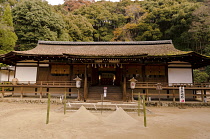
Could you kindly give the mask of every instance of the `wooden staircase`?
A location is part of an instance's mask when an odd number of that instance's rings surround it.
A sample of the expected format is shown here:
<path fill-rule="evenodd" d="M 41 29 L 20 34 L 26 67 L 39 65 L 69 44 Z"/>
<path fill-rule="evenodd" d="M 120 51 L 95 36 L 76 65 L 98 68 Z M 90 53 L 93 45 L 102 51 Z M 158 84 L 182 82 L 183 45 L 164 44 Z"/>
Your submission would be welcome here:
<path fill-rule="evenodd" d="M 107 87 L 107 95 L 104 99 L 104 101 L 122 101 L 122 92 L 121 88 L 122 87 L 109 85 L 105 87 Z M 87 100 L 96 100 L 100 101 L 101 99 L 101 94 L 105 93 L 104 92 L 104 86 L 92 86 L 94 87 L 89 87 L 88 98 Z"/>

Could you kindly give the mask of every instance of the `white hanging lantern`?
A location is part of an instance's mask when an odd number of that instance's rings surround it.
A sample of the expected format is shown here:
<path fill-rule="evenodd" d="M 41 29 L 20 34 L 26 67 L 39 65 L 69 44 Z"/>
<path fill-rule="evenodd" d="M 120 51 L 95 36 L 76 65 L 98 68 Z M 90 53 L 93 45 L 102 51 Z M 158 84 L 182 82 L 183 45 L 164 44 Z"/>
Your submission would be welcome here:
<path fill-rule="evenodd" d="M 81 87 L 81 81 L 82 79 L 77 76 L 75 79 L 72 79 L 76 81 L 76 87 L 79 88 Z"/>
<path fill-rule="evenodd" d="M 131 89 L 135 89 L 135 86 L 137 81 L 133 76 L 133 78 L 128 81 L 130 81 L 130 85 Z"/>

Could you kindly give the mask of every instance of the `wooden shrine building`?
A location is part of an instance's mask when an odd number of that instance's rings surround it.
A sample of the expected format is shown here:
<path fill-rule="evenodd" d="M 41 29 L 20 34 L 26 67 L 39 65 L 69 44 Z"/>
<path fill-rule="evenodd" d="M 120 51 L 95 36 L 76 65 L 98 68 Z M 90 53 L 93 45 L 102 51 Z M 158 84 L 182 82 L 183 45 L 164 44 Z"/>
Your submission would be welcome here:
<path fill-rule="evenodd" d="M 99 99 L 104 87 L 107 87 L 107 99 L 112 100 L 127 100 L 129 99 L 131 91 L 128 80 L 134 77 L 138 81 L 136 85 L 135 93 L 140 92 L 152 98 L 159 98 L 156 89 L 156 84 L 161 83 L 162 87 L 161 98 L 163 99 L 178 98 L 178 86 L 184 85 L 186 88 L 189 87 L 186 94 L 190 94 L 189 98 L 196 98 L 196 88 L 193 83 L 193 69 L 203 67 L 209 64 L 210 60 L 209 58 L 191 51 L 181 51 L 174 48 L 171 40 L 164 40 L 162 41 L 148 41 L 126 42 L 78 42 L 44 41 L 39 41 L 37 46 L 34 49 L 26 51 L 13 51 L 1 56 L 1 61 L 2 63 L 15 66 L 12 76 L 18 80 L 14 91 L 22 93 L 34 93 L 42 95 L 49 92 L 54 93 L 64 93 L 64 91 L 70 94 L 77 92 L 73 79 L 77 77 L 77 76 L 82 79 L 82 85 L 79 91 L 81 96 L 84 100 Z"/>

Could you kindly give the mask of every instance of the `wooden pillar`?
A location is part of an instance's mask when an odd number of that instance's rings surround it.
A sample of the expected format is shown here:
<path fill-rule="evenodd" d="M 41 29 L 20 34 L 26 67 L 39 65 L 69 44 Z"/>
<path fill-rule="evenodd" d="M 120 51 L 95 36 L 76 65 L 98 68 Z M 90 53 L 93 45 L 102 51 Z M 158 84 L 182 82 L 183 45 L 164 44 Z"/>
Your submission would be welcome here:
<path fill-rule="evenodd" d="M 73 79 L 73 65 L 70 65 L 70 81 L 74 80 Z"/>
<path fill-rule="evenodd" d="M 77 100 L 80 101 L 81 97 L 80 99 L 80 95 L 79 88 L 77 88 L 78 94 L 77 92 L 78 95 Z"/>
<path fill-rule="evenodd" d="M 66 114 L 66 103 L 67 101 L 66 96 L 67 92 L 66 91 L 66 87 L 65 87 L 64 100 L 64 114 Z"/>
<path fill-rule="evenodd" d="M 143 82 L 145 82 L 146 74 L 145 76 L 146 72 L 145 69 L 145 65 L 143 65 L 142 68 L 142 78 Z M 143 62 L 144 64 L 144 61 Z"/>
<path fill-rule="evenodd" d="M 40 99 L 42 99 L 42 92 L 43 88 L 41 86 L 40 88 Z"/>
<path fill-rule="evenodd" d="M 207 102 L 206 97 L 207 99 L 206 92 L 208 90 L 204 89 L 204 98 L 203 102 L 207 103 L 205 102 Z"/>
<path fill-rule="evenodd" d="M 147 87 L 146 92 L 146 100 L 147 102 L 149 97 L 148 96 L 149 91 Z"/>
<path fill-rule="evenodd" d="M 41 61 L 38 61 L 36 67 L 37 65 L 37 72 L 36 77 L 36 81 L 39 81 L 39 69 L 40 71 L 39 66 L 39 62 Z"/>
<path fill-rule="evenodd" d="M 123 101 L 126 101 L 126 93 L 127 95 L 126 88 L 126 76 L 124 74 L 123 81 Z"/>
<path fill-rule="evenodd" d="M 20 96 L 22 100 L 23 96 L 23 87 L 21 87 L 21 96 Z"/>
<path fill-rule="evenodd" d="M 202 88 L 201 93 L 201 101 L 204 102 L 204 90 Z"/>
<path fill-rule="evenodd" d="M 167 94 L 169 94 L 170 94 L 169 90 L 165 90 L 167 91 Z M 168 95 L 167 96 L 167 99 L 169 99 L 169 95 Z"/>
<path fill-rule="evenodd" d="M 173 103 L 175 103 L 175 90 L 173 88 Z"/>
<path fill-rule="evenodd" d="M 10 78 L 10 68 L 8 71 L 8 83 L 10 80 L 9 81 Z"/>
<path fill-rule="evenodd" d="M 84 87 L 84 102 L 87 98 L 88 92 L 87 79 L 87 66 L 85 64 L 85 74 Z"/>

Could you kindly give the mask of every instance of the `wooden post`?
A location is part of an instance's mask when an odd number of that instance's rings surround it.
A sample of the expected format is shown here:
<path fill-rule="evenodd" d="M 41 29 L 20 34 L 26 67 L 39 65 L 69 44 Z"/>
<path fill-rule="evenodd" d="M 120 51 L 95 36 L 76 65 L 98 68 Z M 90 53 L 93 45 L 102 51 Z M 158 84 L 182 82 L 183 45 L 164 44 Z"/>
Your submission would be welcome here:
<path fill-rule="evenodd" d="M 139 91 L 138 98 L 138 116 L 140 116 L 140 104 L 141 102 L 140 97 L 140 93 Z"/>
<path fill-rule="evenodd" d="M 50 99 L 51 95 L 52 94 L 48 93 L 48 99 L 47 112 L 46 124 L 50 123 L 49 122 L 49 118 L 50 106 Z"/>
<path fill-rule="evenodd" d="M 159 106 L 160 104 L 160 90 L 158 90 L 159 94 Z"/>
<path fill-rule="evenodd" d="M 105 94 L 101 94 L 101 114 L 102 116 L 103 106 L 103 102 L 104 96 L 103 95 Z"/>
<path fill-rule="evenodd" d="M 201 101 L 204 102 L 204 90 L 202 88 L 201 93 Z"/>
<path fill-rule="evenodd" d="M 23 99 L 23 87 L 21 87 L 21 99 Z"/>
<path fill-rule="evenodd" d="M 66 89 L 65 87 L 64 100 L 64 116 L 66 113 Z"/>
<path fill-rule="evenodd" d="M 133 88 L 132 90 L 132 94 L 131 98 L 132 97 L 131 99 L 132 103 L 134 99 L 133 98 Z"/>
<path fill-rule="evenodd" d="M 78 96 L 77 99 L 79 102 L 80 98 L 80 95 L 79 88 L 77 88 L 78 92 Z"/>
<path fill-rule="evenodd" d="M 147 87 L 146 92 L 146 99 L 148 102 L 148 93 L 149 91 Z"/>
<path fill-rule="evenodd" d="M 207 98 L 206 95 L 206 90 L 204 89 L 204 101 L 202 102 L 207 102 L 205 99 Z"/>
<path fill-rule="evenodd" d="M 88 89 L 87 84 L 87 67 L 85 65 L 85 74 L 84 87 L 84 102 L 87 98 L 88 93 L 87 95 L 88 92 L 87 89 Z"/>
<path fill-rule="evenodd" d="M 3 86 L 2 89 L 2 100 L 4 97 L 4 91 L 5 91 Z"/>
<path fill-rule="evenodd" d="M 124 74 L 123 87 L 123 100 L 126 101 L 126 92 L 127 94 L 126 89 L 126 76 Z"/>
<path fill-rule="evenodd" d="M 145 100 L 145 96 L 143 94 L 143 105 L 144 117 L 144 126 L 147 127 L 147 122 L 146 119 L 147 121 L 146 116 L 146 111 Z"/>
<path fill-rule="evenodd" d="M 42 99 L 42 89 L 44 88 L 40 87 L 40 99 Z"/>
<path fill-rule="evenodd" d="M 175 103 L 175 90 L 173 88 L 173 103 Z"/>
<path fill-rule="evenodd" d="M 73 65 L 70 65 L 70 79 L 72 82 L 73 78 Z"/>

